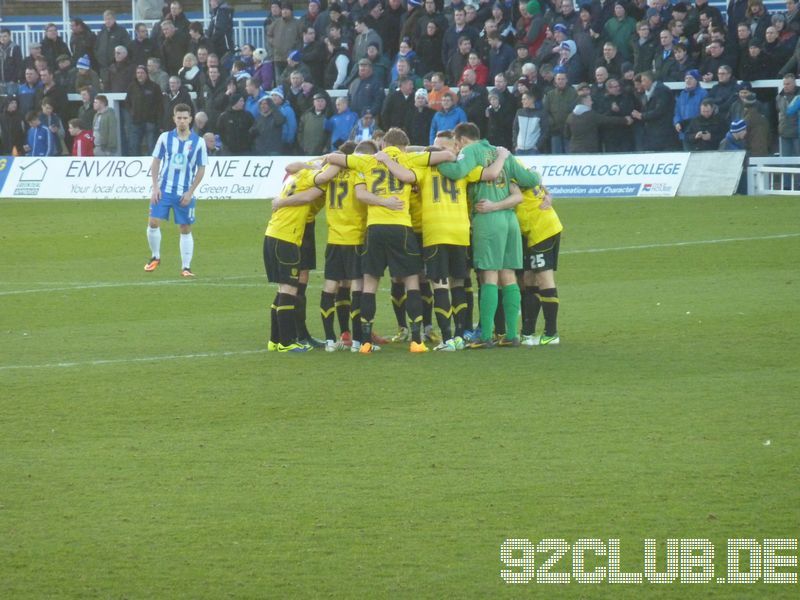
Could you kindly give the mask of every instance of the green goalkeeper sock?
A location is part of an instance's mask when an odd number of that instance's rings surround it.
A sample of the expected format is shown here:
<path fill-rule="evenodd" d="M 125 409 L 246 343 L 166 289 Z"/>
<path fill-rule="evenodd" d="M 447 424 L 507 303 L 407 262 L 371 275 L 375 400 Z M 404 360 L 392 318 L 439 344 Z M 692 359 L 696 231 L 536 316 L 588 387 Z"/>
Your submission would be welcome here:
<path fill-rule="evenodd" d="M 502 288 L 502 295 L 505 317 L 506 331 L 505 335 L 507 340 L 512 340 L 518 338 L 518 325 L 521 302 L 521 293 L 518 284 L 515 283 Z"/>
<path fill-rule="evenodd" d="M 480 315 L 481 337 L 484 341 L 491 340 L 494 326 L 494 318 L 498 304 L 498 286 L 495 284 L 482 284 L 480 290 Z"/>

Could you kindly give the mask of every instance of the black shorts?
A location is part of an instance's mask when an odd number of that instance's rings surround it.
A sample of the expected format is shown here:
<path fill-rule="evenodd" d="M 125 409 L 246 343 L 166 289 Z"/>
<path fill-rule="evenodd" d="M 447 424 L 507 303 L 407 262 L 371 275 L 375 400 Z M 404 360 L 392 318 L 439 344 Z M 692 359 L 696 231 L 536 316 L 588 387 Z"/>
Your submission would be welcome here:
<path fill-rule="evenodd" d="M 546 239 L 531 247 L 526 247 L 524 255 L 524 271 L 541 272 L 550 270 L 557 271 L 558 257 L 559 253 L 561 232 Z"/>
<path fill-rule="evenodd" d="M 307 223 L 306 224 L 301 246 L 300 263 L 299 269 L 303 270 L 312 270 L 316 269 L 316 255 L 315 232 L 315 222 Z"/>
<path fill-rule="evenodd" d="M 419 244 L 416 235 L 410 227 L 399 225 L 372 225 L 367 228 L 366 238 L 362 260 L 362 272 L 375 277 L 381 277 L 388 265 L 390 276 L 395 277 L 405 277 L 422 272 L 422 262 Z"/>
<path fill-rule="evenodd" d="M 325 258 L 324 276 L 326 280 L 338 281 L 343 280 L 356 280 L 361 279 L 362 275 L 361 268 L 363 249 L 362 245 L 351 245 L 329 244 L 326 247 Z"/>
<path fill-rule="evenodd" d="M 300 247 L 289 242 L 268 236 L 264 239 L 263 257 L 268 280 L 273 283 L 286 284 L 297 287 L 300 261 Z"/>
<path fill-rule="evenodd" d="M 466 278 L 468 272 L 467 265 L 467 246 L 462 246 L 446 244 L 438 244 L 423 248 L 423 255 L 426 275 L 429 280 L 438 282 L 445 280 L 449 277 L 457 279 L 462 279 Z"/>

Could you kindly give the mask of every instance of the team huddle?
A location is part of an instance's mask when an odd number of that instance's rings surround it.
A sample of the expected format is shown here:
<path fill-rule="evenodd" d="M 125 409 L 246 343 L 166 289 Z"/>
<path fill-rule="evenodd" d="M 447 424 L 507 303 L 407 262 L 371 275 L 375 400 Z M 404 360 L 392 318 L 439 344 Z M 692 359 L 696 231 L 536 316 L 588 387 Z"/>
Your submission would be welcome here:
<path fill-rule="evenodd" d="M 270 351 L 300 353 L 322 346 L 327 351 L 376 352 L 386 341 L 373 331 L 378 285 L 387 268 L 392 279 L 391 296 L 399 331 L 392 342 L 409 342 L 411 353 L 429 352 L 428 341 L 438 351 L 560 344 L 557 323 L 559 301 L 555 282 L 562 225 L 538 176 L 503 149 L 490 146 L 473 123 L 460 123 L 453 131 L 439 131 L 431 148 L 412 148 L 403 130 L 392 127 L 377 141 L 349 142 L 314 163 L 292 163 L 279 197 L 274 200 L 262 250 L 268 279 L 279 286 L 271 310 Z M 188 105 L 176 105 L 172 115 L 177 128 L 160 136 L 153 153 L 153 184 L 147 233 L 151 256 L 144 269 L 150 273 L 160 266 L 161 224 L 172 212 L 181 232 L 182 277 L 195 277 L 190 268 L 194 247 L 191 230 L 195 211 L 194 193 L 203 178 L 208 160 L 202 141 L 190 130 L 191 114 Z M 316 268 L 315 217 L 324 207 L 328 230 L 320 308 L 326 340 L 313 339 L 306 326 L 306 294 L 309 272 Z M 479 326 L 473 330 L 472 268 L 479 274 Z M 544 333 L 534 334 L 539 313 L 544 317 Z M 434 333 L 431 315 L 435 315 L 441 335 Z M 340 333 L 337 339 L 333 325 L 338 317 Z"/>
<path fill-rule="evenodd" d="M 473 123 L 461 123 L 452 131 L 439 131 L 431 148 L 411 148 L 406 133 L 398 128 L 389 129 L 380 141 L 349 142 L 314 163 L 291 163 L 281 194 L 273 202 L 273 212 L 266 230 L 263 253 L 268 280 L 279 287 L 271 308 L 270 352 L 306 352 L 320 345 L 327 351 L 376 352 L 385 341 L 373 332 L 378 285 L 387 268 L 392 279 L 391 296 L 399 331 L 392 342 L 408 342 L 411 353 L 428 352 L 427 340 L 437 351 L 559 344 L 557 326 L 558 298 L 555 279 L 562 226 L 537 173 L 528 170 L 506 150 L 488 145 Z M 328 230 L 320 308 L 326 340 L 314 340 L 306 327 L 306 292 L 309 271 L 316 268 L 315 217 L 324 207 Z M 471 268 L 477 272 L 479 284 L 479 326 L 473 330 L 473 296 Z M 544 317 L 544 333 L 534 334 L 539 313 Z M 441 336 L 434 333 L 430 315 L 434 314 Z M 338 319 L 340 336 L 335 335 L 334 320 Z"/>

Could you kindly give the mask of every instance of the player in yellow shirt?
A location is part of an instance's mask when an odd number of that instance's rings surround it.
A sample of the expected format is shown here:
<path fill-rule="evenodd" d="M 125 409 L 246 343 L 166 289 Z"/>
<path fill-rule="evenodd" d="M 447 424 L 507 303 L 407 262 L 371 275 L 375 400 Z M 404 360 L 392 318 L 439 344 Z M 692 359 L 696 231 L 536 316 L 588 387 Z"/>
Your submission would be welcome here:
<path fill-rule="evenodd" d="M 464 279 L 467 274 L 467 252 L 470 242 L 470 224 L 467 191 L 467 183 L 480 181 L 483 176 L 496 178 L 502 168 L 508 151 L 487 168 L 476 167 L 463 179 L 454 181 L 442 176 L 435 165 L 424 169 L 419 180 L 420 198 L 420 219 L 425 273 L 433 285 L 434 309 L 443 340 L 433 350 L 452 351 L 464 348 L 463 334 L 465 326 L 466 293 L 464 289 Z M 438 132 L 432 151 L 445 150 L 455 153 L 455 141 L 450 130 Z M 451 316 L 455 323 L 455 337 L 451 325 Z M 397 164 L 389 162 L 390 169 L 398 168 Z"/>
<path fill-rule="evenodd" d="M 289 176 L 285 182 L 279 197 L 273 200 L 273 212 L 266 229 L 263 250 L 263 257 L 268 280 L 278 285 L 278 292 L 271 308 L 271 331 L 268 350 L 282 352 L 305 352 L 311 347 L 298 343 L 297 334 L 296 310 L 301 246 L 306 223 L 314 202 L 322 197 L 324 185 L 338 173 L 338 168 L 327 166 L 322 170 L 303 169 Z"/>
<path fill-rule="evenodd" d="M 557 320 L 559 301 L 554 275 L 557 268 L 561 234 L 563 226 L 552 205 L 552 198 L 544 185 L 522 190 L 523 202 L 516 207 L 516 212 L 525 244 L 524 259 L 523 323 L 521 344 L 529 346 L 550 345 L 560 344 L 557 326 Z M 545 328 L 543 335 L 534 335 L 537 318 L 540 308 L 544 316 Z"/>
<path fill-rule="evenodd" d="M 320 308 L 326 340 L 326 351 L 347 350 L 350 327 L 342 327 L 342 337 L 337 343 L 334 331 L 334 313 L 337 303 L 342 301 L 339 291 L 343 288 L 347 290 L 347 295 L 353 320 L 353 334 L 356 339 L 351 341 L 350 348 L 356 351 L 360 348 L 361 331 L 359 315 L 362 284 L 361 259 L 366 228 L 367 206 L 358 201 L 355 194 L 356 173 L 349 169 L 343 169 L 327 184 L 325 192 L 325 207 L 328 229 L 325 257 L 324 283 L 320 303 Z M 339 151 L 346 156 L 354 152 L 374 154 L 378 148 L 370 141 L 363 141 L 357 147 L 351 142 L 341 145 Z M 350 302 L 350 289 L 353 297 Z"/>
<path fill-rule="evenodd" d="M 420 168 L 455 158 L 451 152 L 431 153 L 426 152 L 408 153 L 403 151 L 409 143 L 407 135 L 399 128 L 391 128 L 382 139 L 383 152 L 373 156 L 328 154 L 326 160 L 332 164 L 353 169 L 359 178 L 356 188 L 357 198 L 368 205 L 365 250 L 362 263 L 364 275 L 364 287 L 361 300 L 362 345 L 361 353 L 372 352 L 371 333 L 376 309 L 375 296 L 380 279 L 388 265 L 390 276 L 403 278 L 407 294 L 407 311 L 411 321 L 412 333 L 411 352 L 424 352 L 428 350 L 421 338 L 422 304 L 419 286 L 419 273 L 422 269 L 421 252 L 411 226 L 409 203 L 412 184 L 416 182 Z M 406 171 L 403 177 L 396 177 L 383 162 L 390 158 L 396 160 Z"/>

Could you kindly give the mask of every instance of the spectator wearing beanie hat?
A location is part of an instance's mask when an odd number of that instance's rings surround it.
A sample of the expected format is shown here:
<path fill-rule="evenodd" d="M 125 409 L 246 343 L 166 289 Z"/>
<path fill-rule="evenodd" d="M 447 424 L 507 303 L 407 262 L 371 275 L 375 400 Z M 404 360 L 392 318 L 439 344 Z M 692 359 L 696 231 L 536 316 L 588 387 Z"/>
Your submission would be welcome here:
<path fill-rule="evenodd" d="M 74 79 L 74 87 L 68 90 L 71 93 L 78 93 L 82 87 L 89 87 L 93 95 L 101 91 L 101 83 L 99 77 L 96 72 L 92 70 L 90 60 L 87 54 L 78 59 L 76 66 L 76 71 Z"/>
<path fill-rule="evenodd" d="M 614 43 L 619 53 L 624 60 L 631 60 L 633 57 L 632 49 L 630 42 L 634 37 L 636 29 L 636 23 L 634 19 L 627 14 L 627 4 L 621 0 L 617 0 L 614 4 L 614 17 L 606 22 L 604 26 L 604 33 L 607 40 Z"/>
<path fill-rule="evenodd" d="M 678 96 L 676 100 L 674 111 L 673 123 L 680 139 L 682 141 L 683 149 L 688 151 L 690 148 L 684 132 L 688 127 L 691 121 L 700 115 L 700 106 L 702 101 L 706 98 L 707 94 L 706 90 L 699 86 L 700 78 L 700 72 L 694 69 L 687 72 L 684 79 L 685 87 Z"/>
<path fill-rule="evenodd" d="M 412 145 L 427 146 L 429 142 L 429 135 L 433 117 L 436 113 L 436 111 L 428 107 L 428 93 L 423 87 L 415 92 L 414 101 L 414 109 L 408 114 L 405 129 Z"/>
<path fill-rule="evenodd" d="M 732 122 L 731 122 L 729 130 L 720 144 L 719 149 L 725 151 L 746 150 L 747 123 L 743 120 L 737 120 Z"/>

